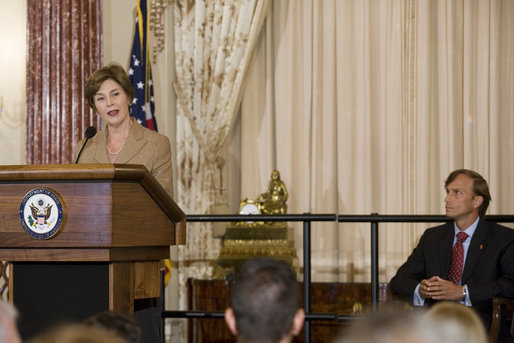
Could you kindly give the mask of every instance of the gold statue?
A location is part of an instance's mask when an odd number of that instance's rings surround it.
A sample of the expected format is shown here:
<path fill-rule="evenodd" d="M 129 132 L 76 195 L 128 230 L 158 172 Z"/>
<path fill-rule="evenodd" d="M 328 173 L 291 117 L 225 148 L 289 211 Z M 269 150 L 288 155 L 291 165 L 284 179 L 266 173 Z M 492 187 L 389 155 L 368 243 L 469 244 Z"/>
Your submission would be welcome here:
<path fill-rule="evenodd" d="M 255 199 L 247 198 L 241 201 L 239 213 L 247 215 L 249 220 L 233 223 L 226 228 L 223 244 L 217 262 L 214 273 L 216 277 L 224 278 L 226 274 L 237 269 L 248 259 L 266 256 L 287 261 L 293 267 L 297 256 L 294 241 L 290 239 L 290 229 L 285 221 L 276 221 L 264 222 L 251 220 L 252 215 L 275 215 L 286 214 L 288 194 L 286 187 L 281 178 L 278 170 L 273 170 L 267 191 L 261 194 Z"/>
<path fill-rule="evenodd" d="M 257 198 L 257 202 L 260 203 L 260 206 L 262 214 L 287 214 L 287 206 L 286 202 L 288 197 L 288 193 L 285 185 L 280 178 L 280 174 L 278 170 L 273 170 L 271 176 L 271 180 L 269 183 L 267 192 L 263 193 Z"/>

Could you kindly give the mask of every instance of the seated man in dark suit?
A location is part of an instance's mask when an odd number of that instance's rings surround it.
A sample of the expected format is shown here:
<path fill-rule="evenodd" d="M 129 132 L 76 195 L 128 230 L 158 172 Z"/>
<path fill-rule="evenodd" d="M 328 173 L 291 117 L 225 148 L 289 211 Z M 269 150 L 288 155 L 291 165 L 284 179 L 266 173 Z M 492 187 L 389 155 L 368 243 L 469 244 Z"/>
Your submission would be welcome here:
<path fill-rule="evenodd" d="M 426 230 L 407 261 L 400 268 L 390 282 L 391 293 L 412 300 L 415 306 L 422 306 L 426 303 L 430 304 L 437 301 L 456 301 L 472 307 L 477 311 L 488 330 L 490 326 L 492 314 L 492 297 L 496 296 L 514 298 L 514 230 L 494 223 L 484 221 L 486 210 L 491 199 L 487 183 L 482 176 L 472 170 L 460 169 L 452 172 L 445 181 L 446 196 L 445 201 L 446 215 L 454 221 Z"/>
<path fill-rule="evenodd" d="M 257 258 L 247 262 L 236 275 L 232 295 L 232 306 L 225 311 L 225 320 L 231 332 L 238 337 L 238 342 L 255 342 L 266 343 L 291 342 L 293 337 L 299 334 L 303 325 L 305 315 L 303 309 L 299 308 L 300 300 L 300 294 L 297 279 L 290 266 L 286 262 L 265 258 Z"/>

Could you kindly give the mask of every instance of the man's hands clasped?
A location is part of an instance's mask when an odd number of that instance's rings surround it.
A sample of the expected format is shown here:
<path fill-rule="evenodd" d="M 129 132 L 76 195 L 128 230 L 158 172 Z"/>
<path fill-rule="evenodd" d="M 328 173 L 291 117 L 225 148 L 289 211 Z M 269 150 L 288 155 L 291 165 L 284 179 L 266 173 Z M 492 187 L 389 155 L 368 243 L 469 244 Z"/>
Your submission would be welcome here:
<path fill-rule="evenodd" d="M 455 301 L 460 301 L 464 299 L 463 286 L 458 285 L 450 281 L 442 279 L 438 276 L 434 276 L 429 279 L 422 280 L 420 284 L 419 291 L 420 296 L 426 299 L 442 300 Z"/>

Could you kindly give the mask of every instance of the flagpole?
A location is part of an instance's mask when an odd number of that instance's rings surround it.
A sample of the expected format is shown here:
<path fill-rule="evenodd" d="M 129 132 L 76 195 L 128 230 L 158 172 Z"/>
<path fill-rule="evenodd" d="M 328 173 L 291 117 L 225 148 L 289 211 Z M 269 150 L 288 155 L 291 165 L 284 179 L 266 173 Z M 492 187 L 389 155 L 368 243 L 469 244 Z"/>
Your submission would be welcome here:
<path fill-rule="evenodd" d="M 145 104 L 149 102 L 150 98 L 150 87 L 148 87 L 150 76 L 149 74 L 150 68 L 148 61 L 149 61 L 149 51 L 148 46 L 149 36 L 150 32 L 148 22 L 149 24 L 149 18 L 150 8 L 151 4 L 146 0 L 142 0 L 145 1 L 146 13 L 146 18 L 144 18 L 144 22 L 143 27 L 145 29 L 145 33 L 143 43 L 145 51 L 145 61 L 144 59 L 145 67 Z"/>

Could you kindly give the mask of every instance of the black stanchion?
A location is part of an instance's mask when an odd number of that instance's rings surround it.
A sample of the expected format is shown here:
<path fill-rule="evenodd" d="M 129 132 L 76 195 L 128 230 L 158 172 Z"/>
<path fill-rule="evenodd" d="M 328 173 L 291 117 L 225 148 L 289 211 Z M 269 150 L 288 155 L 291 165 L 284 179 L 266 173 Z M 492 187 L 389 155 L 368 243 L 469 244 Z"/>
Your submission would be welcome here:
<path fill-rule="evenodd" d="M 378 307 L 378 300 L 379 278 L 379 266 L 378 257 L 379 253 L 378 236 L 378 222 L 372 220 L 371 225 L 371 300 L 372 310 L 375 311 Z M 379 215 L 377 213 L 373 213 L 371 217 Z"/>
<path fill-rule="evenodd" d="M 311 232 L 310 221 L 303 221 L 303 254 L 304 258 L 303 261 L 304 265 L 303 270 L 304 292 L 304 310 L 306 313 L 310 313 L 310 296 L 311 274 Z M 304 324 L 304 342 L 310 343 L 310 320 L 306 320 Z"/>
<path fill-rule="evenodd" d="M 371 223 L 371 303 L 373 311 L 378 308 L 379 292 L 379 242 L 378 223 L 403 223 L 407 222 L 414 223 L 445 222 L 453 219 L 440 215 L 380 215 L 376 213 L 369 215 L 355 215 L 315 214 L 306 213 L 302 215 L 287 214 L 283 215 L 254 215 L 251 220 L 270 221 L 303 222 L 304 276 L 304 309 L 306 313 L 304 328 L 304 342 L 311 342 L 310 320 L 347 321 L 357 320 L 359 316 L 352 316 L 327 313 L 310 313 L 311 303 L 311 222 L 329 221 Z M 164 318 L 187 318 L 191 319 L 214 318 L 224 318 L 224 312 L 218 311 L 162 311 L 161 316 L 163 320 L 162 329 L 163 343 L 164 341 Z M 250 215 L 186 215 L 186 222 L 227 222 L 248 221 Z M 514 215 L 491 215 L 485 217 L 485 220 L 497 222 L 510 223 L 514 222 Z"/>

